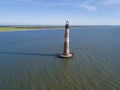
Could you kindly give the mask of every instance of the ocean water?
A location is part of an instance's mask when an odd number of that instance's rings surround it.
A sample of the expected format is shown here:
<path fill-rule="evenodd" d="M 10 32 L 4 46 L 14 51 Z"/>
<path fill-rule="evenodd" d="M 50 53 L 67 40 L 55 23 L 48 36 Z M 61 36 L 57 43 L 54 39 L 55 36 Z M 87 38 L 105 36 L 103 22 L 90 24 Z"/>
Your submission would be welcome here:
<path fill-rule="evenodd" d="M 58 53 L 60 53 L 63 51 L 64 35 L 64 31 L 63 29 L 51 30 L 38 30 L 28 31 L 6 32 L 0 32 L 0 90 L 120 90 L 120 26 L 98 26 L 94 27 L 89 27 L 71 28 L 70 31 L 70 50 L 75 54 L 73 58 L 67 59 L 63 59 L 58 57 Z"/>

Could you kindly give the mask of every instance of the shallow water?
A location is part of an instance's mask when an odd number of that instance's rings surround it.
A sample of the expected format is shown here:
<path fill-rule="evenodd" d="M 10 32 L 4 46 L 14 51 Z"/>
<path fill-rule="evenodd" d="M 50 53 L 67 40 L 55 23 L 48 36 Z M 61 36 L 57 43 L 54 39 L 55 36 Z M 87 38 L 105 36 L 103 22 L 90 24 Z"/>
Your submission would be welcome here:
<path fill-rule="evenodd" d="M 58 53 L 62 52 L 64 39 L 64 30 L 61 29 L 57 30 L 42 30 L 29 31 L 7 32 L 1 32 L 0 35 L 0 90 L 119 90 L 120 88 L 120 32 L 120 27 L 118 26 L 106 26 L 102 27 L 89 27 L 71 28 L 70 33 L 70 39 L 71 51 L 75 54 L 73 58 L 69 59 L 62 59 L 57 57 Z"/>

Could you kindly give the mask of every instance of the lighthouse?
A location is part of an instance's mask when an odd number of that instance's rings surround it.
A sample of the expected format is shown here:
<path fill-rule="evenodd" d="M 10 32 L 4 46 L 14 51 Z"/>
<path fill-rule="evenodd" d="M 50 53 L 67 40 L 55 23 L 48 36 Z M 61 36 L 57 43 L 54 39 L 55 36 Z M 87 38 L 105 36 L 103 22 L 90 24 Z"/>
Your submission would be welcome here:
<path fill-rule="evenodd" d="M 59 57 L 64 58 L 69 58 L 73 56 L 72 52 L 71 54 L 70 51 L 69 37 L 69 29 L 70 31 L 69 26 L 69 22 L 67 21 L 66 20 L 65 31 L 64 44 L 64 46 L 63 53 L 59 54 Z"/>

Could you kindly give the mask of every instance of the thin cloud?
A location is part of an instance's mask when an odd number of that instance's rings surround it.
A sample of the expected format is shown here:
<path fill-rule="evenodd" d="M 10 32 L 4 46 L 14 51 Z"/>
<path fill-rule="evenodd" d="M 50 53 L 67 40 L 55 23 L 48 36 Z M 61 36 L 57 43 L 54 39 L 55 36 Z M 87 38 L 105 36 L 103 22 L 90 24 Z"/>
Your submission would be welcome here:
<path fill-rule="evenodd" d="M 52 1 L 48 0 L 0 0 L 1 5 L 2 3 L 7 4 L 28 4 L 33 5 L 46 6 L 50 7 L 54 6 L 52 7 L 57 6 L 71 7 L 76 8 L 84 8 L 88 10 L 94 11 L 100 8 L 101 7 L 108 5 L 108 6 L 112 5 L 116 5 L 120 4 L 120 0 L 62 0 L 56 1 L 52 0 L 54 1 L 50 0 Z"/>
<path fill-rule="evenodd" d="M 81 7 L 85 8 L 92 11 L 97 10 L 97 7 L 88 5 L 81 5 Z"/>
<path fill-rule="evenodd" d="M 120 0 L 103 0 L 100 2 L 104 2 L 102 3 L 110 5 L 116 4 L 120 4 Z"/>

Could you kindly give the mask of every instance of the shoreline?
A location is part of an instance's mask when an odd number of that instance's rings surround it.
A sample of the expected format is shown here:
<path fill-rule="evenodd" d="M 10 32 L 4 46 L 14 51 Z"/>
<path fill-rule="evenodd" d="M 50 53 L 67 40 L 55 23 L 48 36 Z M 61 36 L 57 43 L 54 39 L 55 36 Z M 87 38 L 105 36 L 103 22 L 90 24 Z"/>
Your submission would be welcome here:
<path fill-rule="evenodd" d="M 9 30 L 10 29 L 6 30 L 0 30 L 0 32 L 10 32 L 23 31 L 27 31 L 40 30 L 52 30 L 61 29 L 65 29 L 63 28 L 45 28 L 43 29 L 18 29 L 14 30 L 16 29 L 12 30 L 13 29 Z"/>

